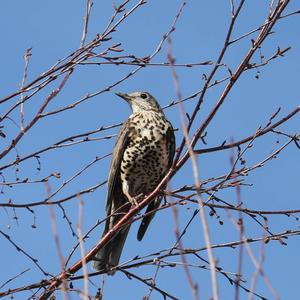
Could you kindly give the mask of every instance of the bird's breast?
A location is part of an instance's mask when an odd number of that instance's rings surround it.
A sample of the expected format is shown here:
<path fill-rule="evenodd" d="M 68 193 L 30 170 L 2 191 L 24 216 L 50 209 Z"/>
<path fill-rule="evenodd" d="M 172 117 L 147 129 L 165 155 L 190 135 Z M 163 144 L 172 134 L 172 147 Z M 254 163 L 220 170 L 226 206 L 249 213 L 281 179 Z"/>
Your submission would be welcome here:
<path fill-rule="evenodd" d="M 167 130 L 169 129 L 168 122 L 164 119 L 157 117 L 150 120 L 139 120 L 139 122 L 132 125 L 130 141 L 124 152 L 120 168 L 121 179 L 123 192 L 126 193 L 133 197 L 142 194 L 146 194 L 152 191 L 164 176 L 168 169 L 169 154 L 168 151 Z"/>

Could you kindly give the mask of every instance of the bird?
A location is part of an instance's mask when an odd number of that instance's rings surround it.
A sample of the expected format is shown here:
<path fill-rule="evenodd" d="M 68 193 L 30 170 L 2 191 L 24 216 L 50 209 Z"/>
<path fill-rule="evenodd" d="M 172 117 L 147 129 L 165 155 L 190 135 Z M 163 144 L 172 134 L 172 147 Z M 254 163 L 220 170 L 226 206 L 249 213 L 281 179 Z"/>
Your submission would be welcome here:
<path fill-rule="evenodd" d="M 106 213 L 107 217 L 102 237 L 106 235 L 123 216 L 129 211 L 132 206 L 136 206 L 140 200 L 155 188 L 166 174 L 172 165 L 175 149 L 175 140 L 174 131 L 171 123 L 167 119 L 162 109 L 156 99 L 149 92 L 134 92 L 130 93 L 117 93 L 115 94 L 125 100 L 130 106 L 132 113 L 122 127 L 119 132 L 113 152 L 108 179 L 108 188 L 106 208 Z M 127 236 L 130 228 L 130 224 L 120 229 L 113 238 L 96 253 L 93 264 L 93 268 L 98 271 L 106 271 L 108 275 L 114 275 L 116 271 Z M 150 223 L 154 216 L 156 210 L 160 205 L 162 197 L 160 194 L 147 207 L 146 212 L 141 222 L 137 235 L 137 239 L 141 241 Z"/>

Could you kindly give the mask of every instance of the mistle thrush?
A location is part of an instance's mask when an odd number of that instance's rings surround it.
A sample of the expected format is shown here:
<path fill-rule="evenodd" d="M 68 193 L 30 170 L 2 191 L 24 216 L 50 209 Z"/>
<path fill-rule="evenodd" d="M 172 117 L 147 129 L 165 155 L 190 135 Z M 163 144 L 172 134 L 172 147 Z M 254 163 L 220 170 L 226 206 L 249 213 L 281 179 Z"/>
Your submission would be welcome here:
<path fill-rule="evenodd" d="M 161 108 L 155 98 L 146 92 L 134 92 L 129 94 L 117 93 L 117 95 L 127 101 L 133 112 L 128 119 L 123 125 L 118 136 L 113 153 L 108 180 L 108 191 L 106 209 L 107 219 L 102 237 L 127 213 L 132 205 L 136 205 L 138 200 L 152 191 L 158 184 L 171 166 L 175 150 L 175 141 L 174 132 L 171 124 L 166 118 Z M 111 241 L 98 251 L 95 257 L 94 266 L 95 270 L 107 270 L 118 265 L 121 254 L 130 226 L 130 225 L 120 230 Z M 137 239 L 141 241 L 154 215 L 155 211 L 159 206 L 161 201 L 161 196 L 157 196 L 147 207 L 146 214 L 154 210 L 154 212 L 145 216 L 142 221 L 138 231 Z M 112 270 L 108 274 L 112 275 L 116 271 Z"/>

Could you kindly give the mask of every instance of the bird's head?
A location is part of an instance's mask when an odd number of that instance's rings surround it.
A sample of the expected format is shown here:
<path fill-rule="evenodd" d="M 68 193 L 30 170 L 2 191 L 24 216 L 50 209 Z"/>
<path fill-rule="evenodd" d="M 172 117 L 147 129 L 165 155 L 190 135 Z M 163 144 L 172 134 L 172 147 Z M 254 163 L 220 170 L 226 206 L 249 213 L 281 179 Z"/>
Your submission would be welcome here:
<path fill-rule="evenodd" d="M 146 92 L 133 92 L 128 94 L 122 93 L 116 93 L 116 96 L 117 95 L 125 100 L 130 105 L 133 112 L 133 113 L 145 111 L 153 111 L 161 113 L 163 113 L 161 108 L 157 101 L 150 93 Z"/>

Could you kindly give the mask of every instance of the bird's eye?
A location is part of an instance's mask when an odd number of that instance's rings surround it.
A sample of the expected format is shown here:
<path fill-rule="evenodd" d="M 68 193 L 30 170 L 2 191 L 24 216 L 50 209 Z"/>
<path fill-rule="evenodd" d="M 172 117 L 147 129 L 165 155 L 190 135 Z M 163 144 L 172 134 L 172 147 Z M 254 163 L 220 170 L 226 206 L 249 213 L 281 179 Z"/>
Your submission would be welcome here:
<path fill-rule="evenodd" d="M 149 96 L 145 93 L 141 93 L 140 97 L 143 99 L 145 99 Z"/>

